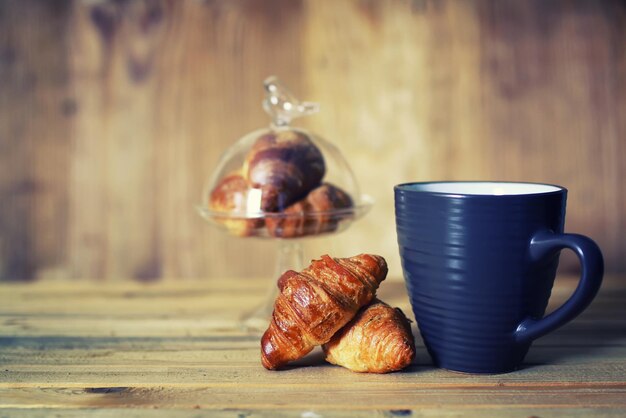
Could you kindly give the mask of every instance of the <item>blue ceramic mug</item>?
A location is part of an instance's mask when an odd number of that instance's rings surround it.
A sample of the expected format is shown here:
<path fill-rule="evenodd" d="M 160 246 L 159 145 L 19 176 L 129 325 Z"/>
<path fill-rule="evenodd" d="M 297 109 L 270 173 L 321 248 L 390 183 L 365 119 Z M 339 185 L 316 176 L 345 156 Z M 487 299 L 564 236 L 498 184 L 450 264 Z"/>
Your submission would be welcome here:
<path fill-rule="evenodd" d="M 595 296 L 601 284 L 603 273 L 603 259 L 598 246 L 590 239 L 581 235 L 563 233 L 567 190 L 559 186 L 543 184 L 500 182 L 431 182 L 402 184 L 394 187 L 397 234 L 404 276 L 413 311 L 427 350 L 438 367 L 468 373 L 502 373 L 518 368 L 533 341 L 570 321 L 584 310 Z M 544 317 L 556 273 L 560 250 L 568 247 L 578 255 L 582 269 L 581 279 L 573 295 L 559 309 Z"/>

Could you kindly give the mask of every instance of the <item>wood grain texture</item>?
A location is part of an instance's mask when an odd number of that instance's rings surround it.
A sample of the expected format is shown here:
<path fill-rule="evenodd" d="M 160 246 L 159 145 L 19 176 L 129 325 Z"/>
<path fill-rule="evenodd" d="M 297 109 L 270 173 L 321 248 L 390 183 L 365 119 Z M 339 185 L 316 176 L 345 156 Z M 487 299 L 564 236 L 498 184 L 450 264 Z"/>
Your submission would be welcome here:
<path fill-rule="evenodd" d="M 325 363 L 319 349 L 280 373 L 265 370 L 260 364 L 259 335 L 244 332 L 237 328 L 237 317 L 258 300 L 263 281 L 167 281 L 155 284 L 113 283 L 104 288 L 95 282 L 44 281 L 33 284 L 4 284 L 0 286 L 0 416 L 34 417 L 55 414 L 66 416 L 114 416 L 124 407 L 124 416 L 301 416 L 305 417 L 348 416 L 470 416 L 556 417 L 571 416 L 623 416 L 626 410 L 626 290 L 623 277 L 609 277 L 596 300 L 582 316 L 534 344 L 521 371 L 498 375 L 469 375 L 434 369 L 421 340 L 417 338 L 417 357 L 406 371 L 386 375 L 358 374 Z M 396 280 L 382 285 L 378 296 L 410 313 L 403 285 Z M 574 289 L 575 278 L 561 277 L 554 290 L 550 310 L 560 305 Z"/>
<path fill-rule="evenodd" d="M 335 142 L 347 157 L 363 189 L 378 201 L 371 213 L 340 235 L 306 242 L 307 259 L 325 253 L 346 257 L 361 252 L 381 253 L 389 260 L 391 271 L 400 272 L 393 218 L 392 186 L 400 182 L 451 179 L 519 180 L 558 183 L 570 188 L 566 230 L 591 235 L 604 250 L 609 271 L 626 272 L 626 241 L 620 236 L 626 228 L 626 193 L 622 183 L 626 173 L 626 5 L 620 0 L 583 1 L 499 0 L 447 1 L 407 0 L 349 0 L 336 2 L 273 0 L 194 1 L 152 0 L 35 1 L 5 0 L 0 5 L 0 279 L 72 278 L 153 278 L 270 276 L 275 253 L 272 242 L 231 238 L 205 224 L 193 210 L 221 153 L 241 135 L 268 123 L 260 105 L 262 79 L 275 73 L 301 97 L 322 103 L 322 112 L 300 123 Z M 572 255 L 564 256 L 563 269 L 573 270 L 577 263 Z"/>
<path fill-rule="evenodd" d="M 0 3 L 0 278 L 22 279 L 35 277 L 39 273 L 53 275 L 61 260 L 66 260 L 68 216 L 68 188 L 70 152 L 68 133 L 74 108 L 69 88 L 70 76 L 65 28 L 68 20 L 69 5 L 61 2 L 10 1 Z"/>
<path fill-rule="evenodd" d="M 444 410 L 438 407 L 434 408 L 420 408 L 416 414 L 409 414 L 410 410 L 405 409 L 377 410 L 364 411 L 360 410 L 326 410 L 322 411 L 310 409 L 302 410 L 286 409 L 267 411 L 253 410 L 249 409 L 236 411 L 237 416 L 233 410 L 201 410 L 199 406 L 192 410 L 155 409 L 157 410 L 144 409 L 124 410 L 123 415 L 130 418 L 137 418 L 150 417 L 161 418 L 174 416 L 183 418 L 222 417 L 236 417 L 257 418 L 261 417 L 276 418 L 292 417 L 296 416 L 318 418 L 331 417 L 336 418 L 367 417 L 388 418 L 410 416 L 444 418 L 483 418 L 498 417 L 497 412 L 492 408 L 448 408 Z M 565 417 L 569 418 L 588 417 L 593 413 L 594 418 L 623 417 L 623 411 L 615 408 L 562 408 L 558 409 L 550 408 L 532 407 L 534 408 L 521 408 L 507 411 L 507 417 L 515 418 L 542 417 Z M 85 417 L 86 409 L 69 409 L 57 408 L 43 411 L 8 408 L 0 411 L 0 417 L 5 418 L 14 417 L 45 418 L 51 414 L 68 418 Z M 120 409 L 98 408 L 97 410 L 91 409 L 87 412 L 90 416 L 106 418 L 120 416 Z"/>

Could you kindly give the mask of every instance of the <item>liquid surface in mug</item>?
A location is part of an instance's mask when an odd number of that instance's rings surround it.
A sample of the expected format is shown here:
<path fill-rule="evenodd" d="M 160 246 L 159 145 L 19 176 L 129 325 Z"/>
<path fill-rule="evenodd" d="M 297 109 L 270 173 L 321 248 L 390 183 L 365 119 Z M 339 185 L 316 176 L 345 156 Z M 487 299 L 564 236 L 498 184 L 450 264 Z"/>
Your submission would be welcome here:
<path fill-rule="evenodd" d="M 443 182 L 439 183 L 436 182 L 432 183 L 418 183 L 400 186 L 408 191 L 450 194 L 473 195 L 516 195 L 539 194 L 557 192 L 563 189 L 556 186 L 543 184 L 523 183 L 491 182 Z"/>

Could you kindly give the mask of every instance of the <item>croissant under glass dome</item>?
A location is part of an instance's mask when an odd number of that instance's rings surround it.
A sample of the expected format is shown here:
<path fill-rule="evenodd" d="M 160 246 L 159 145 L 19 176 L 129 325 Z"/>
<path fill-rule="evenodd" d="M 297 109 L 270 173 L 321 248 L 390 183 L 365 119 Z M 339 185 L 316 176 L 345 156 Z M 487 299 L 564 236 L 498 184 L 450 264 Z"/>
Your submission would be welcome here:
<path fill-rule="evenodd" d="M 294 238 L 338 232 L 346 228 L 352 221 L 366 213 L 372 203 L 371 197 L 361 195 L 357 182 L 346 160 L 335 145 L 315 134 L 289 125 L 293 118 L 316 112 L 318 105 L 298 102 L 274 77 L 265 81 L 267 95 L 264 106 L 272 118 L 271 126 L 247 134 L 238 140 L 222 155 L 203 192 L 201 203 L 198 207 L 199 213 L 213 224 L 236 236 L 249 237 Z"/>

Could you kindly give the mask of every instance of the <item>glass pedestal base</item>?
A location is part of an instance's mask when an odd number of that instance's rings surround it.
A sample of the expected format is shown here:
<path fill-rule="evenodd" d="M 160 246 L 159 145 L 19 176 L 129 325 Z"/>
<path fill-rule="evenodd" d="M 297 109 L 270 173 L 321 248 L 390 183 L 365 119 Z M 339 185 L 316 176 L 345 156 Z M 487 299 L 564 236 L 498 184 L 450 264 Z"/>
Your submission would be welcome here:
<path fill-rule="evenodd" d="M 277 257 L 273 276 L 270 282 L 264 298 L 260 305 L 242 315 L 240 327 L 245 331 L 252 333 L 262 333 L 268 328 L 273 311 L 275 301 L 278 294 L 277 280 L 282 274 L 288 270 L 300 271 L 303 267 L 303 247 L 300 240 L 284 240 L 282 239 L 277 241 Z"/>

